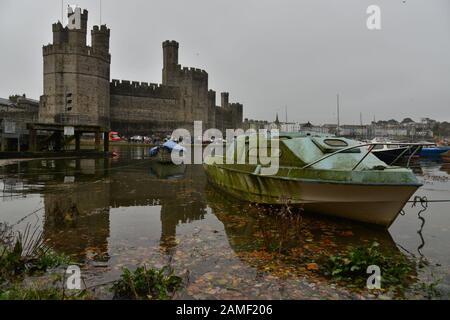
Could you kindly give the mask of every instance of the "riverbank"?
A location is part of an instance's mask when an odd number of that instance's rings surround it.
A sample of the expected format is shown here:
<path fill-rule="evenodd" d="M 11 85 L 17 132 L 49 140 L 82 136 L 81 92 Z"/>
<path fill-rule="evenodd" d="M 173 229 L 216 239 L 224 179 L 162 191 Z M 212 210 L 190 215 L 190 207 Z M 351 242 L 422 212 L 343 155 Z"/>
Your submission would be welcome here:
<path fill-rule="evenodd" d="M 5 166 L 16 163 L 22 161 L 33 160 L 31 159 L 0 159 L 0 167 Z"/>

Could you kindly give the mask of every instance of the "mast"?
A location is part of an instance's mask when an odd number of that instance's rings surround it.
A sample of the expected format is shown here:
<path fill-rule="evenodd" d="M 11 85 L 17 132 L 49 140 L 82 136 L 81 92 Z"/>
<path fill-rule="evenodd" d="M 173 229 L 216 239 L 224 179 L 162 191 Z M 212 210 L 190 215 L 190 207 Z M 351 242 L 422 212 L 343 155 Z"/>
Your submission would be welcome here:
<path fill-rule="evenodd" d="M 339 111 L 340 113 L 339 107 L 340 109 L 339 102 L 339 94 L 337 94 L 337 126 L 336 135 L 339 136 L 340 130 L 340 115 Z"/>
<path fill-rule="evenodd" d="M 285 105 L 285 121 L 287 124 L 288 120 L 287 109 L 287 105 Z"/>
<path fill-rule="evenodd" d="M 360 127 L 361 137 L 364 137 L 364 132 L 363 123 L 362 116 L 362 112 L 360 112 Z"/>

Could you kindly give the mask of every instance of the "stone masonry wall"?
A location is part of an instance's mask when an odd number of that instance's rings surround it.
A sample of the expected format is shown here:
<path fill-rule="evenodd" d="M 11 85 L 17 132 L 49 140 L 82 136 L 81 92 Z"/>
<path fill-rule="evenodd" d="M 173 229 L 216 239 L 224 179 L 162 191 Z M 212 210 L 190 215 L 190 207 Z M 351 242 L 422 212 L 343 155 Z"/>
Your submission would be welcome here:
<path fill-rule="evenodd" d="M 126 136 L 137 135 L 145 135 L 155 133 L 170 133 L 174 128 L 183 127 L 185 123 L 184 118 L 184 112 L 180 105 L 179 92 L 179 88 L 153 84 L 125 81 L 113 80 L 110 87 L 111 97 L 111 125 L 114 131 L 117 131 Z"/>
<path fill-rule="evenodd" d="M 48 123 L 99 125 L 127 136 L 157 133 L 170 134 L 174 129 L 181 128 L 192 130 L 194 121 L 202 121 L 204 129 L 214 127 L 224 131 L 228 128 L 237 128 L 242 122 L 242 105 L 235 103 L 228 103 L 228 93 L 222 93 L 222 106 L 216 107 L 216 93 L 208 88 L 208 74 L 204 70 L 182 67 L 178 62 L 178 52 L 179 44 L 175 41 L 165 41 L 162 46 L 163 52 L 162 84 L 151 84 L 143 82 L 110 80 L 110 61 L 109 46 L 110 30 L 105 26 L 94 26 L 91 31 L 92 39 L 91 46 L 86 45 L 87 22 L 88 12 L 84 10 L 81 16 L 81 29 L 69 29 L 58 22 L 52 25 L 53 43 L 43 47 L 44 73 L 44 92 L 40 99 L 39 114 L 39 122 Z M 72 94 L 71 110 L 67 109 L 66 98 L 67 93 Z"/>

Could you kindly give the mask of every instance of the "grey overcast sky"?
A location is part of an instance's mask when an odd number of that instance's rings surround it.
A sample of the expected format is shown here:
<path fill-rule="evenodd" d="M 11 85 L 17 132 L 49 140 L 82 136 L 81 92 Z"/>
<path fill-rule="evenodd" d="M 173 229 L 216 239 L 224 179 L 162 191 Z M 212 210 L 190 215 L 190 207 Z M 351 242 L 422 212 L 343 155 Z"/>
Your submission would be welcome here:
<path fill-rule="evenodd" d="M 162 54 L 161 43 L 167 39 L 177 40 L 180 44 L 179 58 L 181 65 L 205 69 L 209 74 L 209 87 L 217 91 L 218 105 L 221 91 L 230 91 L 230 101 L 238 101 L 244 104 L 244 118 L 274 120 L 276 111 L 284 121 L 286 105 L 290 122 L 336 123 L 336 92 L 341 95 L 341 123 L 359 123 L 360 111 L 366 124 L 373 119 L 401 119 L 410 116 L 417 120 L 423 117 L 431 117 L 441 121 L 450 121 L 450 0 L 188 0 L 102 0 L 102 23 L 111 28 L 111 78 L 161 83 Z M 42 45 L 52 42 L 51 24 L 61 19 L 61 0 L 0 0 L 0 97 L 7 97 L 13 93 L 24 93 L 37 100 L 42 93 Z M 100 22 L 100 0 L 64 1 L 64 8 L 69 2 L 89 10 L 89 29 Z M 374 3 L 381 8 L 381 30 L 369 31 L 366 26 L 366 8 Z"/>

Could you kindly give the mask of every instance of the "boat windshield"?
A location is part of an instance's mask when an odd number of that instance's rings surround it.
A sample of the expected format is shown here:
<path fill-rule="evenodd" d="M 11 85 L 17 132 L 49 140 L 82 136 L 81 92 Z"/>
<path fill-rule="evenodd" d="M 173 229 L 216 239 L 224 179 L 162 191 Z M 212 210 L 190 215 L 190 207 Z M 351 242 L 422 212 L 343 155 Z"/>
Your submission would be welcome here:
<path fill-rule="evenodd" d="M 327 145 L 333 147 L 347 147 L 348 145 L 349 144 L 345 141 L 340 139 L 324 139 L 323 142 Z"/>

